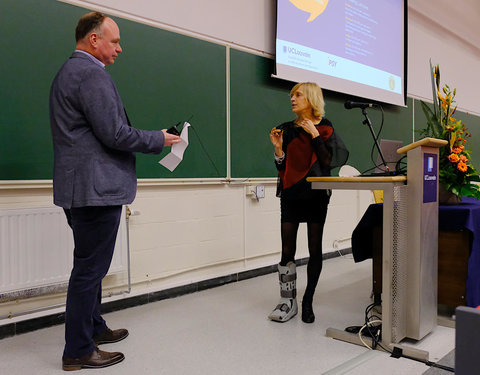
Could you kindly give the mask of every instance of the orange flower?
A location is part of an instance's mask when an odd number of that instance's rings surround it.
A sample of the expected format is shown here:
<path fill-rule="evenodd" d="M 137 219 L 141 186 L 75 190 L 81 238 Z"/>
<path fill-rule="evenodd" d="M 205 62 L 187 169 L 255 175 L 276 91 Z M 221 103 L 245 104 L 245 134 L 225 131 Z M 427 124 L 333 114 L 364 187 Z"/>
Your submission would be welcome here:
<path fill-rule="evenodd" d="M 464 156 L 466 155 L 460 155 L 459 158 L 460 158 L 460 162 L 466 163 L 467 161 L 468 163 L 468 159 Z"/>
<path fill-rule="evenodd" d="M 464 162 L 459 162 L 457 166 L 458 170 L 460 170 L 462 172 L 466 172 L 467 170 L 467 164 L 463 163 Z"/>
<path fill-rule="evenodd" d="M 463 151 L 465 147 L 463 146 L 465 145 L 458 145 L 459 148 Z"/>
<path fill-rule="evenodd" d="M 457 154 L 453 153 L 448 156 L 449 161 L 453 163 L 457 163 L 459 160 L 459 156 Z"/>
<path fill-rule="evenodd" d="M 462 150 L 458 147 L 454 147 L 452 150 L 453 153 L 457 154 L 461 153 Z"/>

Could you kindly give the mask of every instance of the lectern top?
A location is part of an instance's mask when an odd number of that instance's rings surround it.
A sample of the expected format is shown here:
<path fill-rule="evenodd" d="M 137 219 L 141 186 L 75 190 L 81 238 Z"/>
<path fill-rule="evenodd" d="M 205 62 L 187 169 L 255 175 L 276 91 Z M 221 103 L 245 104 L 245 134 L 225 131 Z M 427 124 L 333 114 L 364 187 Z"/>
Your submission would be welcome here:
<path fill-rule="evenodd" d="M 407 176 L 340 176 L 338 177 L 324 176 L 322 177 L 307 177 L 307 182 L 354 182 L 359 183 L 366 182 L 389 183 L 394 182 L 396 183 L 401 182 L 405 183 L 407 180 Z"/>
<path fill-rule="evenodd" d="M 448 142 L 445 140 L 438 139 L 434 138 L 425 138 L 410 144 L 398 149 L 397 153 L 401 154 L 405 154 L 409 151 L 417 147 L 423 146 L 430 147 L 434 147 L 439 148 L 445 146 Z"/>

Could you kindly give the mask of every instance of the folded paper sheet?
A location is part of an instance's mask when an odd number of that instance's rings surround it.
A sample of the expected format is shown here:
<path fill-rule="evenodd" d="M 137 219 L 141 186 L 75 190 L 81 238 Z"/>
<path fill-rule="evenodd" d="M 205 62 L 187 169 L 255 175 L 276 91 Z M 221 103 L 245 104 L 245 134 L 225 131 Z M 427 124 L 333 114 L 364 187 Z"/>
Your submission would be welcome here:
<path fill-rule="evenodd" d="M 191 125 L 187 122 L 185 122 L 182 130 L 180 136 L 182 140 L 178 143 L 171 146 L 171 152 L 167 154 L 164 158 L 159 161 L 159 163 L 168 169 L 169 169 L 172 173 L 175 169 L 183 159 L 183 154 L 189 143 L 188 140 L 188 128 Z"/>

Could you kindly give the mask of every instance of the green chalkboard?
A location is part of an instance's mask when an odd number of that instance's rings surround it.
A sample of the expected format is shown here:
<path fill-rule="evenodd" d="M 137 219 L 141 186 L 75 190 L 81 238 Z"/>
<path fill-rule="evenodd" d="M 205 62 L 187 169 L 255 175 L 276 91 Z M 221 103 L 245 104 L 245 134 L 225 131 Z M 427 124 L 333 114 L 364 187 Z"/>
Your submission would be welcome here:
<path fill-rule="evenodd" d="M 271 177 L 275 175 L 276 171 L 273 161 L 273 148 L 269 138 L 270 130 L 281 123 L 294 118 L 290 109 L 289 92 L 293 84 L 271 78 L 274 66 L 273 60 L 232 49 L 230 66 L 231 84 L 231 162 L 232 176 L 237 178 L 260 177 Z"/>
<path fill-rule="evenodd" d="M 116 83 L 131 121 L 135 127 L 143 129 L 161 129 L 189 119 L 196 132 L 190 131 L 190 145 L 185 153 L 183 161 L 173 173 L 158 164 L 158 160 L 169 151 L 168 147 L 162 155 L 138 155 L 137 170 L 139 178 L 187 178 L 224 177 L 226 173 L 226 47 L 122 19 L 113 17 L 120 27 L 123 52 L 114 65 L 107 68 Z M 74 31 L 78 18 L 89 10 L 52 0 L 1 0 L 0 5 L 0 47 L 2 54 L 0 61 L 0 180 L 52 179 L 53 157 L 48 111 L 48 100 L 50 84 L 61 65 L 75 49 Z"/>

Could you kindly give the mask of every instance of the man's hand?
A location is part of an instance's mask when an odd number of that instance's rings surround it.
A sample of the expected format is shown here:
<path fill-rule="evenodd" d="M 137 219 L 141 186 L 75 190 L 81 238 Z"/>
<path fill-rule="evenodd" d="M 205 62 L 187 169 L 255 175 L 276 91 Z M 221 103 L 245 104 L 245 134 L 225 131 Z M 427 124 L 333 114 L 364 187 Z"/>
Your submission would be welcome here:
<path fill-rule="evenodd" d="M 174 144 L 181 142 L 182 139 L 178 136 L 168 133 L 167 134 L 167 129 L 162 129 L 162 131 L 165 137 L 164 144 L 164 146 L 171 146 Z"/>

